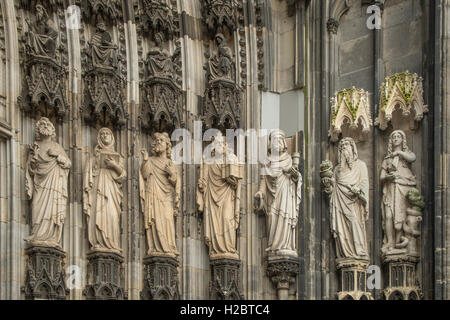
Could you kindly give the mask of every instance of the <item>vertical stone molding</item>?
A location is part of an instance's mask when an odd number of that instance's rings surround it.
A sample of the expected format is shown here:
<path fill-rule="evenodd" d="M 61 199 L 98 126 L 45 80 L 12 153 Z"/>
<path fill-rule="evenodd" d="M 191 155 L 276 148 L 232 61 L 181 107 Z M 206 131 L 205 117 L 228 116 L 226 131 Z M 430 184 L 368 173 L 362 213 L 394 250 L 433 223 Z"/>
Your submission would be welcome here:
<path fill-rule="evenodd" d="M 127 294 L 123 288 L 124 272 L 122 265 L 124 261 L 123 256 L 117 253 L 109 252 L 91 251 L 87 256 L 88 261 L 87 272 L 87 285 L 83 292 L 83 294 L 87 300 L 127 300 Z"/>
<path fill-rule="evenodd" d="M 142 300 L 179 300 L 180 298 L 178 274 L 178 268 L 179 264 L 177 259 L 172 257 L 154 256 L 144 258 L 144 287 L 140 294 Z"/>
<path fill-rule="evenodd" d="M 361 259 L 343 258 L 345 259 L 337 259 L 336 268 L 338 272 L 339 282 L 338 300 L 373 300 L 370 292 L 367 292 L 367 269 L 369 265 L 369 260 Z"/>
<path fill-rule="evenodd" d="M 66 282 L 65 263 L 66 253 L 60 248 L 36 245 L 32 245 L 26 249 L 27 261 L 25 282 L 25 286 L 21 288 L 25 294 L 25 298 L 29 300 L 63 300 L 68 299 L 69 291 L 66 287 Z"/>
<path fill-rule="evenodd" d="M 298 258 L 290 257 L 269 257 L 268 259 L 266 271 L 267 271 L 267 275 L 271 280 L 275 286 L 277 291 L 278 300 L 289 300 L 289 292 L 292 287 L 296 284 L 296 279 L 298 274 L 300 270 L 300 264 Z"/>
<path fill-rule="evenodd" d="M 223 258 L 221 259 L 211 259 L 211 271 L 210 294 L 210 300 L 244 300 L 245 298 L 241 290 L 241 261 L 238 259 Z"/>

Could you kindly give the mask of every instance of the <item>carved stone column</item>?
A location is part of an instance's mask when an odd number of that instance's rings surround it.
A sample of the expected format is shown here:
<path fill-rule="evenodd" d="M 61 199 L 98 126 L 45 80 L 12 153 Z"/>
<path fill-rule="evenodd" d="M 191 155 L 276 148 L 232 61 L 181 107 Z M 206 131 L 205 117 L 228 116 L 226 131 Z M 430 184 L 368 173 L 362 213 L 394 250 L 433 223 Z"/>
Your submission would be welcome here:
<path fill-rule="evenodd" d="M 421 300 L 423 295 L 420 289 L 416 274 L 416 266 L 420 259 L 416 256 L 399 254 L 401 255 L 392 255 L 384 256 L 383 259 L 385 279 L 385 289 L 383 293 L 386 300 Z"/>
<path fill-rule="evenodd" d="M 119 255 L 118 253 L 94 251 L 87 254 L 88 261 L 87 274 L 87 284 L 83 293 L 88 300 L 127 300 L 127 294 L 123 288 L 123 274 L 124 272 L 122 266 L 124 260 L 123 256 Z"/>
<path fill-rule="evenodd" d="M 178 268 L 179 264 L 177 259 L 170 257 L 163 257 L 153 256 L 144 258 L 144 288 L 140 295 L 142 300 L 179 300 L 180 298 L 178 274 Z"/>
<path fill-rule="evenodd" d="M 28 257 L 26 272 L 25 286 L 21 288 L 25 294 L 25 298 L 31 300 L 66 300 L 69 293 L 69 291 L 66 287 L 65 270 L 65 263 L 66 253 L 62 250 L 57 248 L 51 247 L 33 245 L 26 249 L 26 253 Z"/>
<path fill-rule="evenodd" d="M 336 266 L 339 276 L 339 283 L 338 300 L 373 300 L 370 292 L 367 292 L 366 283 L 367 285 L 367 269 L 370 261 L 362 259 L 345 258 L 336 260 L 337 264 Z"/>
<path fill-rule="evenodd" d="M 290 287 L 296 283 L 296 278 L 299 271 L 299 259 L 294 257 L 269 257 L 267 265 L 267 274 L 274 284 L 277 290 L 278 300 L 289 300 L 289 291 Z"/>
<path fill-rule="evenodd" d="M 243 300 L 244 296 L 241 292 L 241 261 L 237 259 L 222 258 L 224 259 L 211 259 L 211 271 L 210 294 L 211 300 Z"/>

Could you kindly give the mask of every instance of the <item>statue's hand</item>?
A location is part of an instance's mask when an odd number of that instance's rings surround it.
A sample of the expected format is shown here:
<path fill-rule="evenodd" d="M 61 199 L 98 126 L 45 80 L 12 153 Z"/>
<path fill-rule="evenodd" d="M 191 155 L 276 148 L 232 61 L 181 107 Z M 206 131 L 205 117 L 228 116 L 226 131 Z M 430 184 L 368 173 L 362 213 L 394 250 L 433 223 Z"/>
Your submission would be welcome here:
<path fill-rule="evenodd" d="M 206 188 L 206 181 L 202 178 L 200 178 L 198 182 L 198 188 L 201 193 L 204 193 Z"/>
<path fill-rule="evenodd" d="M 224 179 L 226 180 L 225 181 L 231 186 L 233 190 L 236 190 L 237 188 L 237 181 L 235 177 L 228 177 Z"/>
<path fill-rule="evenodd" d="M 351 192 L 355 195 L 360 195 L 361 193 L 361 189 L 357 187 L 351 186 L 350 188 Z"/>
<path fill-rule="evenodd" d="M 300 175 L 300 172 L 294 167 L 292 167 L 289 172 L 291 176 L 292 179 L 296 181 L 297 181 Z"/>
<path fill-rule="evenodd" d="M 143 149 L 142 151 L 141 149 L 141 153 L 143 157 L 143 160 L 146 161 L 149 159 L 149 156 L 147 151 Z"/>
<path fill-rule="evenodd" d="M 106 159 L 105 162 L 106 167 L 110 169 L 114 169 L 114 170 L 118 168 L 119 167 L 118 163 L 114 161 L 111 157 L 110 157 Z"/>
<path fill-rule="evenodd" d="M 331 187 L 333 183 L 333 179 L 328 177 L 325 177 L 320 180 L 322 180 L 322 184 L 326 187 Z"/>
<path fill-rule="evenodd" d="M 166 172 L 168 176 L 172 177 L 176 175 L 175 167 L 174 167 L 173 163 L 169 162 L 171 163 L 167 163 L 165 167 L 165 172 Z"/>
<path fill-rule="evenodd" d="M 254 198 L 254 209 L 255 211 L 259 211 L 263 210 L 264 199 L 264 195 L 262 191 L 258 191 L 255 195 Z"/>

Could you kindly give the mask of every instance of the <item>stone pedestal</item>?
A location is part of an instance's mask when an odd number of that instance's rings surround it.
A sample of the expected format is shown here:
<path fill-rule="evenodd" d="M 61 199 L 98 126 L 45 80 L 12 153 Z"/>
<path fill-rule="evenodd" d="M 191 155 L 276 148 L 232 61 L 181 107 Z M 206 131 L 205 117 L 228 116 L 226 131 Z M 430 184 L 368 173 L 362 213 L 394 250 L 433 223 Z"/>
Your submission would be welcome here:
<path fill-rule="evenodd" d="M 419 260 L 419 256 L 403 255 L 387 255 L 383 257 L 383 261 L 385 280 L 384 286 L 385 288 L 383 292 L 385 300 L 421 300 L 423 295 L 420 289 L 416 274 L 416 267 Z"/>
<path fill-rule="evenodd" d="M 65 252 L 61 249 L 52 247 L 33 245 L 26 249 L 27 259 L 26 275 L 25 286 L 21 288 L 25 294 L 25 298 L 31 300 L 63 300 L 68 299 L 69 291 L 66 287 L 66 283 L 65 264 L 64 260 L 66 256 Z"/>
<path fill-rule="evenodd" d="M 211 260 L 211 271 L 210 294 L 210 300 L 243 300 L 245 299 L 241 292 L 241 261 L 236 259 L 222 258 L 224 259 L 217 259 Z"/>
<path fill-rule="evenodd" d="M 367 292 L 367 271 L 369 264 L 369 260 L 357 259 L 339 259 L 335 262 L 337 263 L 336 267 L 338 271 L 339 277 L 339 285 L 338 300 L 374 300 L 370 292 Z"/>
<path fill-rule="evenodd" d="M 277 291 L 278 300 L 289 300 L 289 293 L 290 287 L 296 283 L 296 278 L 299 272 L 299 259 L 296 257 L 269 257 L 267 264 L 267 274 L 276 287 Z"/>
<path fill-rule="evenodd" d="M 144 258 L 144 287 L 140 294 L 142 300 L 180 300 L 178 273 L 178 260 L 172 257 L 163 257 L 155 256 L 153 257 L 148 257 Z"/>
<path fill-rule="evenodd" d="M 119 253 L 94 251 L 87 254 L 88 261 L 87 272 L 87 285 L 83 292 L 87 300 L 123 300 L 127 299 L 127 294 L 123 288 L 123 275 L 124 271 L 122 265 L 124 261 L 123 257 Z"/>

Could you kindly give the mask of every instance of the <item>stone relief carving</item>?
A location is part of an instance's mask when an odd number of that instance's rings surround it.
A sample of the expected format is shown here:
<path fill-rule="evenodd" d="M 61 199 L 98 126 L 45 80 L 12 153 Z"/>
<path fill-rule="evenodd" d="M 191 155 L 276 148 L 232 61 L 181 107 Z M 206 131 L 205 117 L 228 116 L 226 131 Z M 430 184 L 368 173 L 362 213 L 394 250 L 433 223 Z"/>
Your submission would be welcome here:
<path fill-rule="evenodd" d="M 111 130 L 107 128 L 103 128 L 99 131 L 97 139 L 98 144 L 95 148 L 94 154 L 89 160 L 86 167 L 84 185 L 83 211 L 87 218 L 88 232 L 88 238 L 92 251 L 98 251 L 113 252 L 121 254 L 122 250 L 120 244 L 120 219 L 122 211 L 121 207 L 123 198 L 122 185 L 126 177 L 126 171 L 124 167 L 124 161 L 120 154 L 114 151 L 115 143 L 114 135 Z"/>
<path fill-rule="evenodd" d="M 379 126 L 381 130 L 386 130 L 393 117 L 394 111 L 398 108 L 400 108 L 402 112 L 402 116 L 407 117 L 414 111 L 414 121 L 417 123 L 423 119 L 425 113 L 429 111 L 428 106 L 424 104 L 423 95 L 423 79 L 416 74 L 412 74 L 407 71 L 386 78 L 386 81 L 382 84 L 380 98 L 380 111 L 377 119 L 375 125 Z"/>
<path fill-rule="evenodd" d="M 352 138 L 344 138 L 339 142 L 338 151 L 338 163 L 333 173 L 333 167 L 330 161 L 322 163 L 320 175 L 325 192 L 330 195 L 330 216 L 331 230 L 336 242 L 336 250 L 338 261 L 350 259 L 369 260 L 366 232 L 366 222 L 369 217 L 369 181 L 368 170 L 366 164 L 358 158 L 358 153 L 356 145 Z"/>
<path fill-rule="evenodd" d="M 228 128 L 237 128 L 241 117 L 240 111 L 241 103 L 241 91 L 236 82 L 236 69 L 234 56 L 231 49 L 227 45 L 226 40 L 223 34 L 217 34 L 215 39 L 217 50 L 211 57 L 208 51 L 204 54 L 208 60 L 204 67 L 208 84 L 205 95 L 203 114 L 203 118 L 207 127 L 212 127 L 219 128 L 223 127 Z"/>
<path fill-rule="evenodd" d="M 22 95 L 19 98 L 19 103 L 24 111 L 33 116 L 41 115 L 54 118 L 58 120 L 62 120 L 66 114 L 69 107 L 66 97 L 67 53 L 67 41 L 65 33 L 64 11 L 60 6 L 55 4 L 50 10 L 38 2 L 34 2 L 34 7 L 29 2 L 25 8 L 36 12 L 35 17 L 31 21 L 27 16 L 25 19 L 28 30 L 24 35 L 24 67 L 25 75 Z M 57 29 L 59 24 L 61 32 Z M 39 104 L 44 103 L 44 108 Z M 57 15 L 52 15 L 54 11 Z"/>
<path fill-rule="evenodd" d="M 203 18 L 206 25 L 208 29 L 212 34 L 216 34 L 218 32 L 223 32 L 226 27 L 230 33 L 234 32 L 237 27 L 237 16 L 236 12 L 237 2 L 236 0 L 205 0 L 203 10 Z"/>
<path fill-rule="evenodd" d="M 387 155 L 383 161 L 380 180 L 383 185 L 382 210 L 383 226 L 384 234 L 382 251 L 384 255 L 401 254 L 409 254 L 416 255 L 416 243 L 415 235 L 420 232 L 417 228 L 421 211 L 409 207 L 409 199 L 416 200 L 416 178 L 413 174 L 410 168 L 411 164 L 416 160 L 416 156 L 408 147 L 405 132 L 398 130 L 393 132 L 390 136 Z"/>
<path fill-rule="evenodd" d="M 141 30 L 147 33 L 150 31 L 162 32 L 170 39 L 179 34 L 179 16 L 177 10 L 176 11 L 177 5 L 176 0 L 141 0 L 141 7 L 139 12 L 140 26 Z"/>
<path fill-rule="evenodd" d="M 180 206 L 181 182 L 174 164 L 171 158 L 171 153 L 172 147 L 169 135 L 166 133 L 155 133 L 153 137 L 153 155 L 151 158 L 146 151 L 142 151 L 143 157 L 143 161 L 140 172 L 140 188 L 141 206 L 144 216 L 144 224 L 146 232 L 148 249 L 147 256 L 159 256 L 176 258 L 179 254 L 176 246 L 175 233 L 175 218 L 178 214 Z"/>
<path fill-rule="evenodd" d="M 238 229 L 240 220 L 240 197 L 242 174 L 242 169 L 235 154 L 227 145 L 223 137 L 219 135 L 214 139 L 211 149 L 211 154 L 214 160 L 209 164 L 205 158 L 200 169 L 200 176 L 197 188 L 197 203 L 199 212 L 203 212 L 203 216 L 205 235 L 205 241 L 208 246 L 211 260 L 218 259 L 239 259 L 236 243 L 236 230 Z"/>
<path fill-rule="evenodd" d="M 373 123 L 371 115 L 369 100 L 369 93 L 361 89 L 354 88 L 344 90 L 337 92 L 331 100 L 331 121 L 329 134 L 333 142 L 338 141 L 340 135 L 343 127 L 346 122 L 350 123 L 350 128 L 354 133 L 361 125 L 362 133 L 362 141 L 370 131 Z"/>
<path fill-rule="evenodd" d="M 98 15 L 102 15 L 106 19 L 115 23 L 118 20 L 122 20 L 123 14 L 121 8 L 121 0 L 76 0 L 76 4 L 81 7 L 83 16 L 85 20 L 95 19 Z"/>
<path fill-rule="evenodd" d="M 285 133 L 280 130 L 273 130 L 270 135 L 269 140 L 269 144 L 271 147 L 271 153 L 268 158 L 269 162 L 263 168 L 259 190 L 254 197 L 255 210 L 266 213 L 267 219 L 267 224 L 268 246 L 266 250 L 270 256 L 281 257 L 285 256 L 298 257 L 297 246 L 297 227 L 301 198 L 302 177 L 298 169 L 298 164 L 294 164 L 292 158 L 288 153 Z"/>
<path fill-rule="evenodd" d="M 26 177 L 25 185 L 27 198 L 32 200 L 31 206 L 32 224 L 31 235 L 24 240 L 33 245 L 61 248 L 60 242 L 66 213 L 66 209 L 68 197 L 68 176 L 71 166 L 71 162 L 63 148 L 55 140 L 55 129 L 52 123 L 46 118 L 42 118 L 36 123 L 35 132 L 35 143 L 30 149 L 28 160 L 25 173 Z"/>
<path fill-rule="evenodd" d="M 230 259 L 219 259 L 211 261 L 211 272 L 210 293 L 210 300 L 243 300 L 245 298 L 240 289 L 241 285 L 241 261 Z"/>
<path fill-rule="evenodd" d="M 179 300 L 180 298 L 178 274 L 178 263 L 176 259 L 164 257 L 153 256 L 144 258 L 144 286 L 143 290 L 140 294 L 141 300 Z"/>

